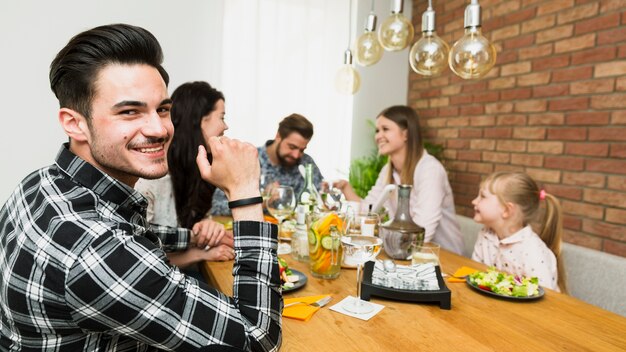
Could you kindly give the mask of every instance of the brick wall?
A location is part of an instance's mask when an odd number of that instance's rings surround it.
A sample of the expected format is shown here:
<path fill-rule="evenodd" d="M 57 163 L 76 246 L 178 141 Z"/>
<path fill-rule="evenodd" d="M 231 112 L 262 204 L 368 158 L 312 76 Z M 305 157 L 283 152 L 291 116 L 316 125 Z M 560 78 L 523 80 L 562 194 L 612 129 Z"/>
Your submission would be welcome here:
<path fill-rule="evenodd" d="M 479 0 L 483 13 L 483 34 L 497 45 L 498 57 L 496 65 L 488 75 L 481 80 L 467 81 L 456 76 L 448 69 L 443 75 L 430 79 L 410 72 L 408 102 L 420 115 L 426 139 L 444 145 L 446 161 L 459 213 L 472 216 L 471 200 L 476 196 L 480 179 L 491 172 L 502 170 L 518 170 L 526 172 L 561 200 L 564 212 L 565 241 L 626 257 L 626 0 Z M 438 34 L 451 45 L 463 35 L 463 12 L 469 0 L 434 0 Z M 427 5 L 427 0 L 413 0 L 413 22 L 420 36 L 421 16 Z"/>

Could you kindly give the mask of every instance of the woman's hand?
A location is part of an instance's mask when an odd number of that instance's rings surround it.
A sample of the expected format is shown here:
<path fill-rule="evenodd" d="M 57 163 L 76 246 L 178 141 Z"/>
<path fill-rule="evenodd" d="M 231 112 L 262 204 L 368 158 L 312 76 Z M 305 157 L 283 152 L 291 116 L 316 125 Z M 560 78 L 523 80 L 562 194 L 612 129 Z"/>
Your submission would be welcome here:
<path fill-rule="evenodd" d="M 210 219 L 203 219 L 198 222 L 194 224 L 192 228 L 192 232 L 195 238 L 196 246 L 200 248 L 203 248 L 207 246 L 214 247 L 219 245 L 227 235 L 224 225 L 218 222 L 214 221 Z M 232 234 L 231 239 L 232 241 Z"/>
<path fill-rule="evenodd" d="M 235 251 L 230 247 L 226 245 L 219 245 L 215 247 L 212 247 L 208 250 L 204 251 L 201 255 L 201 260 L 214 261 L 224 261 L 233 260 L 235 257 Z"/>
<path fill-rule="evenodd" d="M 333 187 L 334 187 L 340 190 L 348 201 L 360 201 L 362 200 L 356 193 L 350 184 L 347 180 L 338 180 L 333 183 Z"/>

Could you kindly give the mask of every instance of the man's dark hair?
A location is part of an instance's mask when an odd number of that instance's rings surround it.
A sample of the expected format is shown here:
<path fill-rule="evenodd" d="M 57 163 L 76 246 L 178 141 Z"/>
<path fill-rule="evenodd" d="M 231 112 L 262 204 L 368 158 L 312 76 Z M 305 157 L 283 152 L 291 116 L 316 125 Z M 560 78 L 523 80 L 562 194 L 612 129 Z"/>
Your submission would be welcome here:
<path fill-rule="evenodd" d="M 199 145 L 207 146 L 208 142 L 204 138 L 201 126 L 203 117 L 214 111 L 219 100 L 225 100 L 223 93 L 214 88 L 206 82 L 199 81 L 182 84 L 171 95 L 172 103 L 171 118 L 176 132 L 173 137 L 168 152 L 168 163 L 174 191 L 175 204 L 178 222 L 183 227 L 192 228 L 195 223 L 204 218 L 210 208 L 215 187 L 202 179 L 196 161 Z"/>
<path fill-rule="evenodd" d="M 313 135 L 313 126 L 311 122 L 303 116 L 295 113 L 284 118 L 279 124 L 278 132 L 279 136 L 283 139 L 290 135 L 292 132 L 296 132 L 309 141 Z"/>
<path fill-rule="evenodd" d="M 71 39 L 68 43 L 57 55 L 50 65 L 50 72 L 49 76 L 51 88 L 59 101 L 60 107 L 72 108 L 90 120 L 92 98 L 95 96 L 95 81 L 100 70 L 110 64 L 144 64 L 157 68 L 167 86 L 170 77 L 162 66 L 163 56 L 161 46 L 155 37 L 149 32 L 142 28 L 125 24 L 113 24 L 94 28 L 78 34 Z"/>

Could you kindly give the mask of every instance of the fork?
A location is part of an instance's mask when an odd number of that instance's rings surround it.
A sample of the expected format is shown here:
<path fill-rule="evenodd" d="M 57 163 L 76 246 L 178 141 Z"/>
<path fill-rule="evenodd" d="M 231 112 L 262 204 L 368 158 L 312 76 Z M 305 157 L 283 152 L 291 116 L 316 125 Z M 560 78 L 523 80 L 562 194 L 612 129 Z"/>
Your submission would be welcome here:
<path fill-rule="evenodd" d="M 307 305 L 315 307 L 322 307 L 328 303 L 332 298 L 332 296 L 326 296 L 316 301 L 311 303 L 301 302 L 293 302 L 286 305 L 283 307 L 285 308 L 296 305 L 301 304 Z"/>

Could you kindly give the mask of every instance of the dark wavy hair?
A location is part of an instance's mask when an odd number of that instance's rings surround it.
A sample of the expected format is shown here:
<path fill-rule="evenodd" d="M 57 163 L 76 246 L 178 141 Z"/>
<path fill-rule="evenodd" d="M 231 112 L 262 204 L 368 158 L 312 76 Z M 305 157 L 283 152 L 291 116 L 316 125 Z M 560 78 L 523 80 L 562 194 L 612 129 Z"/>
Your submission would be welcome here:
<path fill-rule="evenodd" d="M 78 112 L 90 121 L 92 100 L 95 95 L 95 81 L 100 70 L 111 64 L 144 64 L 152 66 L 158 70 L 166 85 L 169 83 L 169 76 L 161 65 L 163 61 L 163 55 L 161 47 L 156 38 L 148 31 L 142 28 L 125 24 L 112 24 L 94 28 L 78 34 L 71 39 L 68 43 L 56 56 L 50 66 L 49 76 L 51 88 L 58 100 L 61 108 L 69 108 Z"/>
<path fill-rule="evenodd" d="M 179 224 L 184 227 L 190 228 L 198 221 L 205 217 L 211 206 L 211 202 L 215 187 L 201 179 L 196 162 L 197 149 L 199 145 L 207 146 L 202 133 L 201 124 L 202 118 L 214 110 L 217 102 L 225 99 L 223 94 L 205 82 L 198 81 L 185 83 L 178 87 L 171 96 L 172 102 L 171 117 L 175 130 L 168 152 L 168 159 L 169 171 L 172 181 L 177 215 Z"/>

